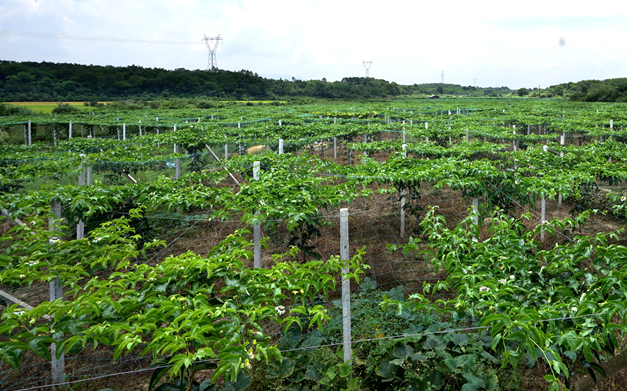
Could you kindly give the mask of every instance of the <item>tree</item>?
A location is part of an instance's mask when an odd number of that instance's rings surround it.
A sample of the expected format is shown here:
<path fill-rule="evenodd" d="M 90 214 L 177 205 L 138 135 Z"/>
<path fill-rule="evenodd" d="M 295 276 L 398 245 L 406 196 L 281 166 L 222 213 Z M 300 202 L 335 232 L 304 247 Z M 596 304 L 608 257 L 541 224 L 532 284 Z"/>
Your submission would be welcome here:
<path fill-rule="evenodd" d="M 518 96 L 522 96 L 521 97 L 529 94 L 529 90 L 526 88 L 522 88 L 518 89 L 517 92 L 516 92 Z"/>

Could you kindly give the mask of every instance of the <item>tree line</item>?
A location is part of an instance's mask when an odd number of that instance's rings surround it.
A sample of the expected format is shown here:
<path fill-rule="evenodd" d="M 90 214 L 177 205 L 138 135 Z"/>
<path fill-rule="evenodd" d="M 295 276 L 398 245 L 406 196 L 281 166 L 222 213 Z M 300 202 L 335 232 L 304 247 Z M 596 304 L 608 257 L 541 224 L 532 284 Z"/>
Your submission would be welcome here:
<path fill-rule="evenodd" d="M 575 82 L 564 83 L 550 87 L 546 90 L 553 93 L 554 95 L 567 97 L 571 100 L 576 101 L 599 102 L 627 102 L 627 78 L 615 78 L 601 81 L 599 80 L 586 80 Z"/>
<path fill-rule="evenodd" d="M 146 68 L 135 65 L 122 67 L 42 62 L 26 62 L 0 61 L 0 98 L 6 101 L 92 101 L 117 100 L 131 98 L 149 100 L 175 98 L 202 97 L 224 99 L 278 99 L 288 97 L 307 97 L 333 99 L 364 99 L 394 97 L 401 95 L 416 95 L 501 96 L 510 92 L 508 87 L 486 88 L 436 83 L 426 84 L 402 85 L 381 79 L 358 77 L 346 77 L 339 81 L 329 82 L 324 78 L 320 80 L 277 79 L 266 79 L 248 70 L 235 71 L 219 70 L 215 72 L 202 70 Z"/>

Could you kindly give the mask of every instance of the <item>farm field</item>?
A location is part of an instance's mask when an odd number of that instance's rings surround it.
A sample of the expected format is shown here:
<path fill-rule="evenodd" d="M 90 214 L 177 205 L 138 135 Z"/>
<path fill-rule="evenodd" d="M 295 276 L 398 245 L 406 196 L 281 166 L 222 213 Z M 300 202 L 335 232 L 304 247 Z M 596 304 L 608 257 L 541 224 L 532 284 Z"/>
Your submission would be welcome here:
<path fill-rule="evenodd" d="M 52 113 L 52 111 L 58 104 L 58 102 L 6 102 L 15 106 L 23 106 L 28 108 L 32 110 L 37 113 Z M 78 109 L 87 111 L 88 107 L 84 106 L 84 102 L 64 102 Z"/>
<path fill-rule="evenodd" d="M 627 243 L 624 230 L 627 223 L 627 105 L 522 99 L 409 100 L 277 106 L 237 104 L 212 109 L 101 111 L 94 113 L 0 117 L 0 207 L 3 211 L 0 264 L 0 387 L 4 390 L 48 389 L 57 383 L 79 390 L 435 390 L 619 390 L 627 384 L 622 362 L 627 306 Z"/>

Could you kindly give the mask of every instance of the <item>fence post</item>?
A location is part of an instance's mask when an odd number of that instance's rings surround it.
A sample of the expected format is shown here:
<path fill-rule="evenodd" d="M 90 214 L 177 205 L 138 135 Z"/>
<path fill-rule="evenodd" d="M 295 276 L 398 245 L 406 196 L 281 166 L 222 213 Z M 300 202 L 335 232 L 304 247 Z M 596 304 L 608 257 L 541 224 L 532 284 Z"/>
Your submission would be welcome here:
<path fill-rule="evenodd" d="M 479 202 L 478 198 L 473 198 L 472 200 L 473 216 L 474 221 L 478 226 L 479 222 Z"/>
<path fill-rule="evenodd" d="M 179 179 L 181 175 L 181 172 L 180 159 L 177 158 L 175 162 L 175 179 Z M 174 153 L 179 153 L 179 148 L 178 144 L 174 144 Z"/>
<path fill-rule="evenodd" d="M 284 145 L 284 141 L 283 139 L 279 139 L 279 143 L 278 152 L 279 154 L 283 154 Z"/>
<path fill-rule="evenodd" d="M 28 146 L 31 146 L 32 144 L 32 129 L 31 120 L 28 120 Z"/>
<path fill-rule="evenodd" d="M 405 213 L 406 193 L 406 189 L 403 188 L 401 191 L 400 204 L 400 237 L 403 238 L 405 233 Z M 402 157 L 405 158 L 406 156 L 406 144 L 402 144 Z"/>
<path fill-rule="evenodd" d="M 260 224 L 256 222 L 253 227 L 254 243 L 254 268 L 262 268 L 260 247 L 261 229 Z M 253 180 L 259 180 L 260 162 L 256 160 L 253 164 Z M 255 214 L 258 215 L 258 212 Z"/>
<path fill-rule="evenodd" d="M 541 234 L 541 241 L 544 242 L 544 226 L 546 219 L 546 199 L 544 194 L 542 195 L 541 206 L 541 227 L 542 225 Z"/>
<path fill-rule="evenodd" d="M 24 136 L 24 140 L 25 146 L 28 146 L 28 135 L 27 126 L 25 125 L 23 126 Z"/>
<path fill-rule="evenodd" d="M 86 181 L 86 178 L 87 170 L 84 166 L 84 164 L 81 164 L 78 179 L 78 186 L 84 186 Z M 85 238 L 84 237 L 84 222 L 80 218 L 77 227 L 76 238 L 77 240 Z"/>
<path fill-rule="evenodd" d="M 181 172 L 180 159 L 177 158 L 175 162 L 175 179 L 179 179 L 181 175 Z M 178 144 L 174 144 L 174 153 L 180 153 L 180 148 Z M 177 128 L 177 124 L 173 124 L 173 131 L 176 132 Z"/>
<path fill-rule="evenodd" d="M 51 377 L 53 384 L 56 384 L 62 382 L 64 377 L 65 363 L 64 356 L 62 353 L 59 358 L 56 358 L 56 344 L 52 343 L 50 348 L 51 350 Z M 49 218 L 49 230 L 52 232 L 56 232 L 59 230 L 58 225 L 61 218 L 61 204 L 59 200 L 54 200 L 51 204 L 52 213 L 54 214 L 55 218 Z M 53 301 L 57 299 L 63 298 L 63 289 L 58 278 L 53 281 L 50 281 L 49 286 L 50 301 Z M 56 236 L 51 236 L 50 241 L 51 246 L 58 239 Z"/>
<path fill-rule="evenodd" d="M 89 165 L 86 169 L 86 185 L 88 186 L 92 186 L 92 167 L 90 166 Z"/>
<path fill-rule="evenodd" d="M 337 139 L 335 136 L 333 140 L 334 144 L 334 159 L 337 159 Z"/>
<path fill-rule="evenodd" d="M 565 133 L 561 133 L 563 134 L 560 137 L 560 145 L 563 146 L 564 146 L 565 142 Z M 560 193 L 558 193 L 558 206 L 561 206 L 562 204 L 562 194 Z M 560 157 L 563 158 L 564 154 L 562 150 L 560 153 Z"/>
<path fill-rule="evenodd" d="M 349 215 L 347 207 L 340 209 L 340 256 L 341 260 L 346 262 L 346 265 L 342 267 L 342 296 L 343 322 L 343 336 L 344 362 L 350 362 L 352 354 L 351 329 L 350 298 L 350 280 L 345 276 L 349 271 L 348 263 L 349 257 L 349 240 L 348 217 Z"/>
<path fill-rule="evenodd" d="M 123 138 L 121 139 L 126 140 L 126 125 L 127 124 L 123 123 L 123 128 L 122 126 L 123 131 L 122 134 Z"/>
<path fill-rule="evenodd" d="M 72 121 L 70 121 L 69 124 L 69 139 L 73 138 L 72 137 Z"/>

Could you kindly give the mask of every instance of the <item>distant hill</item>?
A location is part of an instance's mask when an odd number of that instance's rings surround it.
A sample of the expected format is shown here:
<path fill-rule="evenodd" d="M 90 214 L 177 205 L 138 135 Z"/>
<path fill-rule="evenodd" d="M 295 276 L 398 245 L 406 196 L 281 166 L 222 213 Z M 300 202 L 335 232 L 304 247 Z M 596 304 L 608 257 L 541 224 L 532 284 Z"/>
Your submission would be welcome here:
<path fill-rule="evenodd" d="M 627 78 L 616 78 L 601 81 L 597 80 L 587 80 L 575 82 L 564 83 L 547 88 L 547 91 L 556 96 L 562 96 L 567 97 L 571 100 L 576 101 L 601 102 L 627 102 Z"/>
<path fill-rule="evenodd" d="M 0 99 L 7 101 L 99 101 L 132 98 L 148 100 L 177 97 L 201 97 L 225 99 L 276 99 L 290 97 L 308 97 L 334 99 L 365 99 L 395 97 L 401 95 L 416 95 L 499 96 L 512 92 L 508 87 L 488 88 L 464 87 L 460 85 L 435 83 L 427 84 L 401 85 L 376 78 L 346 77 L 340 81 L 328 82 L 324 79 L 304 81 L 295 79 L 268 79 L 246 70 L 236 72 L 223 70 L 215 72 L 200 70 L 146 68 L 134 65 L 122 67 L 42 62 L 26 62 L 0 61 Z"/>

